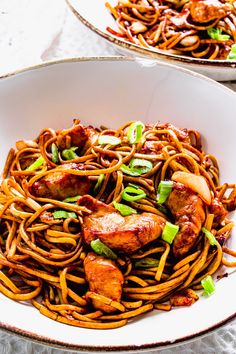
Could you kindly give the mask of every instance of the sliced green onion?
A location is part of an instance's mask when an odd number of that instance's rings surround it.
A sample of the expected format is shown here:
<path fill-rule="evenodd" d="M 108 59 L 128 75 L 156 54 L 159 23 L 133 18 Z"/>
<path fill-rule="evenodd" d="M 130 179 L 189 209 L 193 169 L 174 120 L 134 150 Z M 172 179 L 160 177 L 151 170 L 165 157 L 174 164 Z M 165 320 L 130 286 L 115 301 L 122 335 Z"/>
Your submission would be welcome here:
<path fill-rule="evenodd" d="M 113 204 L 115 208 L 119 211 L 122 216 L 126 216 L 137 213 L 138 212 L 134 209 L 126 205 L 119 203 L 118 203 L 114 201 Z"/>
<path fill-rule="evenodd" d="M 173 224 L 167 221 L 162 233 L 162 239 L 170 244 L 172 243 L 175 237 L 179 230 L 179 226 Z"/>
<path fill-rule="evenodd" d="M 57 164 L 59 161 L 58 147 L 57 146 L 54 142 L 51 146 L 52 160 L 53 163 Z"/>
<path fill-rule="evenodd" d="M 138 189 L 140 188 L 136 185 L 132 183 L 130 183 L 127 185 L 136 189 Z"/>
<path fill-rule="evenodd" d="M 232 45 L 230 53 L 228 55 L 227 59 L 230 60 L 236 60 L 236 44 Z"/>
<path fill-rule="evenodd" d="M 160 262 L 159 260 L 154 259 L 150 259 L 146 258 L 148 259 L 142 259 L 135 262 L 135 267 L 147 268 L 154 267 L 158 267 Z"/>
<path fill-rule="evenodd" d="M 129 141 L 131 144 L 135 144 L 139 142 L 140 141 L 142 137 L 142 133 L 144 126 L 144 124 L 142 122 L 138 121 L 133 123 L 132 123 L 129 127 L 127 131 L 127 137 Z"/>
<path fill-rule="evenodd" d="M 66 149 L 62 151 L 62 155 L 64 159 L 65 158 L 67 160 L 72 160 L 77 158 L 79 156 L 74 152 L 79 148 L 75 147 L 71 147 L 70 149 Z"/>
<path fill-rule="evenodd" d="M 141 189 L 135 186 L 135 187 L 128 185 L 123 191 L 121 195 L 123 200 L 130 201 L 136 201 L 142 199 L 146 197 L 146 193 Z"/>
<path fill-rule="evenodd" d="M 168 197 L 172 190 L 173 185 L 173 181 L 161 181 L 158 186 L 157 203 L 160 204 L 164 203 Z"/>
<path fill-rule="evenodd" d="M 115 259 L 117 258 L 117 255 L 107 246 L 98 239 L 91 241 L 90 245 L 91 247 L 94 251 L 96 253 L 99 255 L 106 257 L 106 258 Z"/>
<path fill-rule="evenodd" d="M 104 174 L 100 174 L 98 178 L 97 182 L 94 188 L 94 192 L 95 192 L 100 189 L 100 187 L 105 177 L 105 175 Z"/>
<path fill-rule="evenodd" d="M 218 28 L 210 28 L 207 30 L 207 34 L 208 34 L 210 38 L 221 41 L 225 41 L 230 39 L 230 36 L 226 34 L 222 34 L 222 29 Z"/>
<path fill-rule="evenodd" d="M 26 168 L 26 171 L 33 171 L 38 169 L 45 161 L 43 157 L 41 156 L 39 156 L 35 162 L 30 165 L 30 166 Z"/>
<path fill-rule="evenodd" d="M 204 295 L 210 296 L 211 295 L 215 292 L 215 284 L 211 276 L 209 275 L 206 276 L 206 277 L 201 280 L 201 284 L 204 290 Z"/>
<path fill-rule="evenodd" d="M 148 160 L 136 158 L 135 158 L 131 160 L 129 164 L 129 167 L 132 169 L 136 168 L 141 171 L 141 175 L 142 174 L 148 173 L 151 169 L 152 171 L 153 166 L 152 162 Z"/>
<path fill-rule="evenodd" d="M 124 164 L 123 163 L 120 167 L 120 170 L 124 173 L 128 175 L 135 176 L 139 176 L 148 172 L 153 168 L 153 166 L 152 162 L 149 161 L 144 159 L 137 159 L 137 158 L 131 160 L 128 166 Z"/>
<path fill-rule="evenodd" d="M 77 202 L 79 198 L 82 198 L 80 197 L 82 196 L 78 195 L 73 197 L 68 197 L 63 200 L 63 202 L 68 203 L 72 203 Z"/>
<path fill-rule="evenodd" d="M 121 143 L 121 139 L 117 137 L 109 135 L 100 135 L 98 139 L 98 144 L 103 145 L 103 144 L 118 145 Z"/>
<path fill-rule="evenodd" d="M 202 228 L 202 233 L 203 231 L 205 235 L 208 239 L 210 243 L 210 245 L 214 246 L 215 245 L 217 244 L 217 241 L 215 237 L 210 231 L 203 227 Z"/>
<path fill-rule="evenodd" d="M 120 170 L 124 173 L 128 175 L 135 176 L 140 176 L 142 173 L 141 174 L 139 169 L 132 168 L 134 169 L 132 169 L 128 166 L 124 164 L 123 163 L 120 167 Z"/>
<path fill-rule="evenodd" d="M 59 210 L 54 212 L 53 211 L 53 215 L 54 219 L 62 219 L 73 218 L 77 218 L 77 214 L 74 212 L 68 212 L 64 210 Z"/>

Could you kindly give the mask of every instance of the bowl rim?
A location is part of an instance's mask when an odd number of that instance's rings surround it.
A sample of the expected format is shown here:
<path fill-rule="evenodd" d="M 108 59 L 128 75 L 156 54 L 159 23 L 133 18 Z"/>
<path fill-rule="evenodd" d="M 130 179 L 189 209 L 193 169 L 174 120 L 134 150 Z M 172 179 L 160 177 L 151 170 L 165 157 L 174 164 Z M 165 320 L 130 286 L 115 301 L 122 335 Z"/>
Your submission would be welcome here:
<path fill-rule="evenodd" d="M 145 56 L 146 58 L 164 60 L 179 64 L 191 64 L 195 66 L 212 68 L 212 67 L 220 69 L 226 68 L 231 69 L 236 69 L 236 61 L 220 60 L 215 60 L 203 59 L 187 57 L 179 55 L 169 53 L 167 54 L 163 51 L 157 49 L 155 50 L 143 47 L 119 38 L 107 32 L 101 30 L 94 25 L 90 22 L 76 9 L 73 2 L 79 0 L 65 0 L 69 8 L 80 21 L 91 30 L 100 36 L 107 40 L 113 44 L 123 48 L 124 49 L 133 51 L 136 55 L 140 54 Z"/>
<path fill-rule="evenodd" d="M 0 321 L 0 330 L 4 331 L 4 332 L 13 334 L 25 339 L 30 340 L 36 343 L 56 348 L 74 351 L 80 351 L 86 353 L 102 353 L 106 351 L 118 353 L 125 352 L 134 352 L 141 353 L 139 352 L 158 350 L 172 348 L 179 345 L 199 339 L 213 332 L 236 319 L 236 311 L 226 318 L 200 331 L 177 339 L 173 341 L 155 342 L 147 344 L 136 345 L 102 346 L 97 347 L 86 345 L 74 344 L 54 339 L 31 332 Z M 208 82 L 223 89 L 225 91 L 236 97 L 236 92 L 222 84 L 201 74 L 192 71 L 188 69 L 184 68 L 168 63 L 156 61 L 143 60 L 139 60 L 132 58 L 120 56 L 106 56 L 100 57 L 75 57 L 48 61 L 16 70 L 0 75 L 0 83 L 6 79 L 39 69 L 65 63 L 72 64 L 70 63 L 91 62 L 102 62 L 106 61 L 117 62 L 121 61 L 124 62 L 133 62 L 136 64 L 144 66 L 150 66 L 150 62 L 153 65 L 168 67 L 184 73 L 192 77 L 195 77 Z"/>

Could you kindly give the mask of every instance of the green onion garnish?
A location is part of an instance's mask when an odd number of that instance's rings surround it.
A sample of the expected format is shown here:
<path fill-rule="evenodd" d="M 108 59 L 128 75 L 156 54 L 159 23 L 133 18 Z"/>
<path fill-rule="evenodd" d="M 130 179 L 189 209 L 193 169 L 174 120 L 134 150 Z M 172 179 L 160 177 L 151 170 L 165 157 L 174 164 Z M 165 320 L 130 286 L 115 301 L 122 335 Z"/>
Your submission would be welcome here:
<path fill-rule="evenodd" d="M 154 267 L 158 267 L 160 262 L 159 260 L 153 259 L 149 258 L 151 259 L 146 258 L 148 259 L 142 259 L 135 262 L 135 267 L 147 268 Z"/>
<path fill-rule="evenodd" d="M 123 164 L 120 166 L 120 170 L 124 173 L 128 175 L 135 176 L 140 176 L 141 174 L 139 169 L 133 168 L 132 169 L 128 166 L 124 164 Z"/>
<path fill-rule="evenodd" d="M 98 239 L 91 241 L 90 245 L 91 247 L 94 251 L 96 253 L 99 255 L 106 257 L 106 258 L 115 259 L 117 258 L 117 255 L 107 246 Z"/>
<path fill-rule="evenodd" d="M 114 201 L 113 204 L 115 208 L 119 211 L 122 216 L 126 216 L 137 213 L 138 212 L 134 209 L 126 205 L 119 203 L 118 203 Z"/>
<path fill-rule="evenodd" d="M 78 199 L 82 196 L 78 195 L 73 197 L 68 197 L 63 200 L 63 202 L 69 203 L 73 203 L 78 201 Z"/>
<path fill-rule="evenodd" d="M 79 156 L 74 152 L 79 148 L 75 147 L 71 147 L 70 149 L 66 149 L 62 151 L 62 155 L 64 159 L 65 158 L 67 160 L 72 160 L 77 158 Z"/>
<path fill-rule="evenodd" d="M 202 233 L 203 231 L 205 235 L 208 239 L 210 243 L 210 245 L 214 246 L 215 245 L 217 244 L 217 241 L 215 237 L 210 231 L 203 227 L 202 228 Z"/>
<path fill-rule="evenodd" d="M 136 189 L 138 189 L 140 188 L 136 185 L 132 183 L 130 183 L 127 185 Z"/>
<path fill-rule="evenodd" d="M 97 182 L 94 188 L 94 192 L 95 192 L 100 189 L 100 187 L 105 177 L 105 175 L 104 174 L 100 174 L 98 178 Z"/>
<path fill-rule="evenodd" d="M 59 161 L 58 147 L 57 146 L 54 142 L 51 146 L 52 160 L 53 163 L 57 164 Z"/>
<path fill-rule="evenodd" d="M 211 276 L 209 275 L 206 276 L 206 277 L 201 280 L 201 284 L 204 290 L 204 295 L 210 296 L 211 295 L 215 292 L 215 284 Z"/>
<path fill-rule="evenodd" d="M 142 137 L 142 131 L 144 127 L 144 124 L 142 122 L 138 121 L 133 123 L 129 126 L 129 127 L 127 131 L 127 135 L 129 142 L 129 143 L 134 144 L 138 143 L 141 139 Z"/>
<path fill-rule="evenodd" d="M 124 173 L 133 176 L 139 176 L 148 172 L 153 168 L 153 166 L 152 162 L 144 159 L 140 159 L 136 158 L 131 160 L 128 166 L 124 164 L 121 165 L 120 170 Z"/>
<path fill-rule="evenodd" d="M 117 137 L 109 135 L 100 135 L 98 139 L 98 144 L 103 145 L 103 144 L 118 145 L 121 143 L 121 139 Z"/>
<path fill-rule="evenodd" d="M 43 157 L 41 156 L 39 156 L 37 160 L 28 167 L 27 166 L 26 171 L 33 171 L 38 169 L 45 161 Z"/>
<path fill-rule="evenodd" d="M 171 244 L 173 241 L 175 237 L 179 230 L 179 226 L 173 224 L 167 221 L 162 233 L 162 239 L 168 243 Z"/>
<path fill-rule="evenodd" d="M 173 185 L 173 181 L 161 181 L 158 186 L 157 203 L 160 204 L 164 203 L 168 197 L 172 190 Z"/>
<path fill-rule="evenodd" d="M 123 191 L 121 195 L 123 199 L 130 202 L 132 201 L 136 201 L 146 197 L 146 193 L 141 189 L 135 186 L 136 187 L 128 185 Z"/>
<path fill-rule="evenodd" d="M 129 166 L 131 169 L 134 168 L 136 168 L 140 170 L 142 174 L 144 174 L 150 171 L 153 167 L 153 165 L 151 161 L 143 159 L 135 158 L 130 161 Z"/>
<path fill-rule="evenodd" d="M 228 55 L 227 60 L 236 60 L 236 44 L 235 44 L 233 45 L 232 45 L 230 53 Z"/>
<path fill-rule="evenodd" d="M 222 29 L 218 28 L 210 28 L 207 30 L 207 34 L 208 34 L 210 38 L 221 41 L 225 41 L 230 39 L 230 36 L 226 34 L 222 34 Z"/>
<path fill-rule="evenodd" d="M 73 218 L 77 218 L 77 214 L 73 212 L 68 212 L 64 210 L 59 210 L 54 212 L 53 211 L 53 215 L 54 219 L 62 219 Z"/>

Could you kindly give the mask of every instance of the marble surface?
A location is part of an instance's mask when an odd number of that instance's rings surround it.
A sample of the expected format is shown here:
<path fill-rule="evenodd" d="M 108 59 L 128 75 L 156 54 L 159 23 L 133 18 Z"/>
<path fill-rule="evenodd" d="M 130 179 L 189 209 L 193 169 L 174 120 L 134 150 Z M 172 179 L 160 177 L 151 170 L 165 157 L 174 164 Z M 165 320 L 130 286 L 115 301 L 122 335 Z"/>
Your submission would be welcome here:
<path fill-rule="evenodd" d="M 113 56 L 118 54 L 112 46 L 83 26 L 75 17 L 67 7 L 64 0 L 0 0 L 0 76 L 9 72 L 50 60 L 82 56 L 84 57 L 93 56 Z M 166 354 L 215 354 L 232 354 L 236 352 L 236 320 L 229 324 L 206 336 L 198 339 L 190 343 L 183 344 L 170 349 L 161 350 L 157 353 Z M 39 344 L 5 332 L 0 330 L 0 354 L 63 354 L 70 353 L 69 351 L 52 348 Z M 225 85 L 236 91 L 236 82 L 226 82 Z"/>

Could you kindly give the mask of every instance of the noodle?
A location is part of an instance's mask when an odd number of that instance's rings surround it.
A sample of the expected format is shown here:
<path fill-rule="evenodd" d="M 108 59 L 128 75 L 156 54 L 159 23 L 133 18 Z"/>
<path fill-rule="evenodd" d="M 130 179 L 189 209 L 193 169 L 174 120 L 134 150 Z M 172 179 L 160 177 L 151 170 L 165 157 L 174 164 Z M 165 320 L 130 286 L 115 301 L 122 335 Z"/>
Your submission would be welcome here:
<path fill-rule="evenodd" d="M 44 315 L 56 321 L 66 324 L 85 328 L 100 329 L 116 328 L 127 324 L 128 320 L 150 311 L 157 310 L 170 311 L 173 306 L 190 305 L 200 297 L 191 289 L 202 289 L 201 280 L 219 270 L 222 264 L 229 267 L 236 267 L 236 262 L 229 262 L 223 254 L 236 257 L 236 253 L 225 246 L 234 225 L 227 218 L 227 212 L 236 209 L 236 185 L 226 183 L 221 186 L 219 182 L 219 167 L 215 157 L 204 152 L 201 146 L 201 136 L 197 131 L 178 128 L 170 124 L 162 124 L 144 125 L 139 122 L 129 122 L 115 131 L 105 128 L 101 130 L 83 126 L 76 119 L 73 126 L 69 129 L 58 131 L 51 129 L 44 129 L 35 141 L 20 141 L 16 143 L 16 149 L 10 149 L 3 172 L 0 193 L 0 292 L 11 299 L 18 301 L 29 301 Z M 193 191 L 179 182 L 173 182 L 185 189 L 198 201 L 204 215 L 202 223 L 215 240 L 213 245 L 201 229 L 193 246 L 189 247 L 183 256 L 176 256 L 172 244 L 161 237 L 156 237 L 130 252 L 114 250 L 117 256 L 114 261 L 108 261 L 122 276 L 122 292 L 119 298 L 105 292 L 94 289 L 91 285 L 85 264 L 91 254 L 91 245 L 86 240 L 84 229 L 88 217 L 95 215 L 91 205 L 81 203 L 82 197 L 76 193 L 76 188 L 80 189 L 83 195 L 89 195 L 120 217 L 119 212 L 114 209 L 115 202 L 131 209 L 131 221 L 133 216 L 148 215 L 159 220 L 180 223 L 176 218 L 169 199 L 167 204 L 157 204 L 157 197 L 160 181 L 172 179 L 180 170 L 184 174 L 203 178 L 210 192 L 211 204 L 203 202 L 204 196 Z M 150 22 L 158 31 L 157 21 L 161 13 L 173 5 L 162 6 L 153 13 L 155 1 L 143 2 L 129 2 L 118 8 L 109 7 L 123 30 L 124 20 L 129 21 L 130 17 L 137 16 L 141 22 Z M 162 17 L 162 30 L 166 48 L 179 44 L 179 35 L 169 38 L 168 33 L 168 24 Z M 131 143 L 130 128 L 139 126 L 143 129 L 137 142 Z M 128 187 L 143 195 L 138 199 L 124 199 L 124 193 Z M 162 37 L 158 35 L 149 29 L 149 37 L 153 39 Z M 104 144 L 99 143 L 100 136 L 108 140 Z M 132 163 L 139 163 L 141 167 L 132 167 Z M 180 7 L 186 5 L 189 1 L 182 1 Z M 139 222 L 132 227 L 140 227 Z M 201 212 L 196 216 L 201 219 Z"/>
<path fill-rule="evenodd" d="M 115 7 L 107 2 L 106 7 L 115 20 L 118 30 L 107 27 L 107 31 L 114 35 L 130 42 L 136 45 L 150 49 L 156 49 L 163 50 L 172 54 L 212 60 L 223 60 L 227 59 L 233 45 L 236 41 L 236 12 L 235 3 L 231 0 L 213 0 L 215 1 L 201 0 L 197 1 L 193 0 L 180 1 L 162 0 L 117 0 Z"/>

